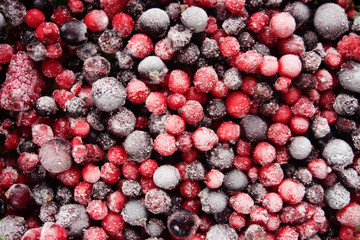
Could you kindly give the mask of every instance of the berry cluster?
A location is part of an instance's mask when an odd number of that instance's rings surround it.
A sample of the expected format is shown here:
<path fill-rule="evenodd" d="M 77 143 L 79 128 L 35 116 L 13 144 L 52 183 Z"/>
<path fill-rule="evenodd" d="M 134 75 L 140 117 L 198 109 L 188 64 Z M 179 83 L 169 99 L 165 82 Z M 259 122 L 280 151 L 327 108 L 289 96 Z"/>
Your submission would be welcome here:
<path fill-rule="evenodd" d="M 58 240 L 73 239 L 96 240 L 162 240 L 166 239 L 209 240 L 289 240 L 304 239 L 353 240 L 360 239 L 360 18 L 355 1 L 349 0 L 328 1 L 324 0 L 177 0 L 2 0 L 0 6 L 0 216 L 0 240 Z"/>

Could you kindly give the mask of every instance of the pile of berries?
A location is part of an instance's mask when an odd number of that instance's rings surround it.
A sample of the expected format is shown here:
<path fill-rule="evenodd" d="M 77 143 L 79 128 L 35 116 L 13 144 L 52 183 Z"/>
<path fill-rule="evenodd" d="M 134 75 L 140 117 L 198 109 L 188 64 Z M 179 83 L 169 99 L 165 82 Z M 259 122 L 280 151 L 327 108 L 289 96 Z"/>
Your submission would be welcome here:
<path fill-rule="evenodd" d="M 58 240 L 73 239 L 96 240 L 165 240 L 170 239 L 205 240 L 360 240 L 360 23 L 359 8 L 353 0 L 178 0 L 1 0 L 0 8 L 0 239 L 5 240 Z"/>

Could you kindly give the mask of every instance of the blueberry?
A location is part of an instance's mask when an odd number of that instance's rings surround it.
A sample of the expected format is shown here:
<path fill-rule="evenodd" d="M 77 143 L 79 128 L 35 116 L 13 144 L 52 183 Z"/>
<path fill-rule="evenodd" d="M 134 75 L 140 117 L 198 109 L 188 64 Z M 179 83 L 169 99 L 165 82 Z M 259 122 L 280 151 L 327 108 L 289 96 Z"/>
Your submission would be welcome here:
<path fill-rule="evenodd" d="M 219 169 L 226 169 L 230 168 L 233 164 L 234 158 L 235 156 L 232 148 L 231 148 L 226 144 L 219 144 L 212 149 L 208 152 L 207 153 L 206 158 L 207 162 L 211 167 Z"/>
<path fill-rule="evenodd" d="M 333 107 L 336 113 L 339 115 L 351 116 L 355 114 L 359 107 L 357 98 L 347 94 L 340 94 L 336 96 L 335 101 L 333 105 Z"/>
<path fill-rule="evenodd" d="M 92 189 L 92 196 L 94 199 L 101 200 L 105 200 L 108 195 L 112 192 L 111 186 L 103 181 L 99 181 L 95 183 L 94 182 Z"/>
<path fill-rule="evenodd" d="M 233 16 L 226 19 L 225 20 L 222 25 L 222 27 L 227 34 L 236 36 L 239 35 L 246 26 L 246 18 L 241 16 Z"/>
<path fill-rule="evenodd" d="M 38 99 L 36 103 L 36 107 L 35 108 L 38 115 L 43 117 L 47 117 L 55 114 L 58 109 L 57 104 L 56 106 L 55 100 L 51 97 L 47 96 L 43 96 Z"/>
<path fill-rule="evenodd" d="M 247 51 L 250 50 L 255 43 L 255 40 L 253 36 L 248 32 L 242 32 L 238 37 L 238 41 L 240 45 L 240 49 L 243 51 Z"/>
<path fill-rule="evenodd" d="M 0 225 L 0 238 L 4 240 L 20 240 L 23 235 L 26 231 L 27 229 L 25 220 L 23 217 L 12 215 L 8 215 L 1 220 Z"/>
<path fill-rule="evenodd" d="M 312 31 L 306 31 L 303 35 L 305 45 L 307 50 L 311 50 L 316 47 L 316 46 L 318 42 L 318 38 L 316 33 Z"/>
<path fill-rule="evenodd" d="M 299 27 L 305 24 L 309 21 L 310 21 L 312 13 L 310 7 L 304 3 L 299 1 L 295 1 L 287 4 L 284 9 L 284 11 L 290 13 L 294 18 L 296 22 L 297 27 Z"/>
<path fill-rule="evenodd" d="M 38 183 L 33 189 L 32 188 L 31 195 L 35 201 L 38 205 L 42 205 L 53 200 L 54 198 L 54 192 L 53 190 L 48 183 L 44 182 L 40 182 L 42 183 Z"/>
<path fill-rule="evenodd" d="M 39 217 L 42 222 L 54 222 L 55 220 L 55 216 L 59 208 L 59 205 L 56 203 L 52 201 L 46 203 L 41 206 L 40 211 Z"/>
<path fill-rule="evenodd" d="M 161 9 L 157 8 L 152 8 L 142 13 L 142 14 L 138 20 L 141 31 L 142 31 L 148 35 L 154 36 L 155 37 L 159 37 L 164 36 L 170 24 L 170 20 L 169 17 L 165 11 Z"/>
<path fill-rule="evenodd" d="M 92 85 L 91 93 L 93 101 L 95 106 L 101 110 L 106 112 L 110 112 L 115 110 L 124 105 L 126 100 L 126 91 L 123 85 L 114 78 L 112 77 L 106 77 L 98 80 Z"/>
<path fill-rule="evenodd" d="M 88 39 L 87 33 L 87 29 L 86 25 L 82 22 L 78 20 L 73 20 L 73 19 L 63 23 L 63 24 L 60 28 L 60 36 L 62 41 L 67 44 L 71 46 L 77 46 L 81 45 L 87 41 Z"/>
<path fill-rule="evenodd" d="M 205 175 L 205 169 L 203 165 L 200 161 L 195 161 L 191 163 L 186 165 L 186 173 L 189 179 L 199 181 L 204 179 Z"/>
<path fill-rule="evenodd" d="M 352 163 L 354 156 L 352 149 L 348 143 L 341 139 L 331 139 L 325 146 L 322 153 L 323 156 L 329 165 L 347 166 L 348 165 Z"/>
<path fill-rule="evenodd" d="M 304 73 L 302 74 L 296 78 L 292 80 L 292 83 L 297 87 L 302 90 L 309 90 L 314 88 L 316 83 L 315 78 L 312 74 Z"/>
<path fill-rule="evenodd" d="M 96 139 L 96 143 L 104 150 L 108 150 L 112 147 L 116 145 L 116 140 L 113 136 L 108 133 L 104 132 L 99 134 Z"/>
<path fill-rule="evenodd" d="M 176 56 L 176 59 L 178 63 L 186 65 L 194 65 L 197 61 L 198 60 L 200 55 L 200 51 L 196 44 L 190 43 L 189 45 L 179 50 Z"/>
<path fill-rule="evenodd" d="M 127 3 L 126 8 L 127 11 L 131 16 L 132 17 L 136 19 L 144 12 L 145 8 L 145 7 L 144 3 L 140 0 L 132 0 Z"/>
<path fill-rule="evenodd" d="M 338 183 L 333 186 L 329 187 L 325 192 L 325 199 L 328 205 L 333 209 L 341 209 L 348 205 L 350 201 L 350 192 L 343 186 L 339 183 Z"/>
<path fill-rule="evenodd" d="M 238 90 L 242 84 L 242 77 L 240 71 L 239 72 L 235 67 L 229 69 L 225 72 L 223 80 L 225 85 L 231 90 Z"/>
<path fill-rule="evenodd" d="M 190 29 L 195 33 L 201 32 L 205 30 L 205 28 L 207 25 L 208 17 L 206 12 L 201 8 L 194 6 L 187 8 L 181 15 L 181 21 L 184 26 Z"/>
<path fill-rule="evenodd" d="M 73 97 L 73 98 L 65 102 L 65 111 L 69 117 L 74 118 L 78 118 L 83 116 L 86 115 L 87 111 L 87 107 L 86 103 L 80 98 L 78 97 Z"/>
<path fill-rule="evenodd" d="M 247 176 L 242 171 L 235 169 L 233 169 L 225 175 L 223 185 L 226 189 L 230 191 L 239 192 L 243 190 L 248 186 L 249 182 Z"/>
<path fill-rule="evenodd" d="M 171 27 L 168 32 L 167 36 L 170 40 L 172 44 L 172 47 L 176 50 L 178 50 L 190 43 L 190 42 L 192 35 L 192 31 L 184 26 L 185 25 L 176 24 L 176 25 Z"/>
<path fill-rule="evenodd" d="M 159 115 L 155 114 L 151 114 L 149 118 L 148 125 L 149 130 L 151 134 L 155 136 L 161 133 L 165 133 L 166 132 L 165 125 L 164 125 L 167 118 L 167 117 L 171 115 L 168 113 L 164 113 L 166 114 Z"/>
<path fill-rule="evenodd" d="M 240 124 L 242 128 L 244 135 L 249 141 L 256 142 L 264 140 L 266 137 L 268 127 L 264 120 L 263 121 L 260 117 L 253 115 L 247 115 L 241 120 Z"/>
<path fill-rule="evenodd" d="M 253 51 L 254 49 L 255 51 L 263 56 L 267 56 L 271 55 L 270 49 L 264 44 L 263 44 L 256 42 L 252 47 Z"/>
<path fill-rule="evenodd" d="M 316 205 L 321 203 L 323 201 L 324 197 L 324 191 L 323 187 L 319 184 L 315 184 L 311 186 L 306 188 L 306 199 L 307 199 L 309 203 L 316 204 Z"/>
<path fill-rule="evenodd" d="M 111 113 L 106 123 L 107 123 L 107 127 L 108 131 L 116 136 L 121 136 L 125 137 L 129 135 L 134 129 L 135 128 L 136 118 L 132 111 L 131 111 L 124 107 L 123 107 L 118 110 L 118 111 Z"/>
<path fill-rule="evenodd" d="M 95 56 L 99 56 L 101 54 L 101 50 L 98 44 L 96 44 L 92 42 L 87 42 L 82 45 L 76 48 L 76 54 L 80 60 L 81 59 L 83 61 L 88 58 Z"/>
<path fill-rule="evenodd" d="M 206 38 L 203 42 L 201 46 L 201 52 L 204 57 L 209 59 L 216 58 L 220 56 L 220 53 L 219 46 L 216 40 L 208 38 Z"/>
<path fill-rule="evenodd" d="M 163 189 L 170 190 L 175 188 L 178 184 L 180 180 L 180 175 L 179 170 L 175 167 L 171 165 L 162 165 L 156 169 L 153 175 L 153 180 L 156 186 Z"/>
<path fill-rule="evenodd" d="M 343 185 L 352 191 L 357 192 L 360 190 L 360 177 L 355 169 L 351 167 L 348 168 L 343 170 L 339 172 L 340 181 L 344 184 Z"/>
<path fill-rule="evenodd" d="M 150 155 L 153 149 L 153 140 L 148 133 L 143 131 L 136 130 L 134 131 L 128 135 L 123 144 L 125 150 L 128 156 L 129 160 L 135 161 L 137 162 L 141 162 L 145 160 L 150 157 Z"/>
<path fill-rule="evenodd" d="M 148 213 L 141 199 L 134 199 L 126 202 L 122 210 L 121 214 L 125 222 L 133 226 L 145 226 L 148 217 Z"/>
<path fill-rule="evenodd" d="M 148 83 L 153 84 L 158 84 L 164 80 L 165 76 L 168 71 L 168 69 L 164 63 L 159 57 L 155 56 L 148 56 L 141 61 L 138 66 L 138 71 L 140 75 L 141 79 L 142 79 Z"/>
<path fill-rule="evenodd" d="M 174 236 L 178 238 L 187 238 L 191 237 L 195 234 L 198 227 L 200 221 L 199 220 L 198 216 L 189 210 L 185 209 L 181 209 L 181 210 L 176 211 L 170 215 L 167 221 L 167 226 L 169 230 L 170 233 Z"/>
<path fill-rule="evenodd" d="M 330 40 L 334 40 L 338 38 L 349 29 L 348 19 L 344 9 L 338 5 L 334 3 L 325 3 L 318 8 L 315 13 L 313 22 L 316 30 L 323 38 Z"/>
<path fill-rule="evenodd" d="M 223 118 L 227 113 L 225 103 L 223 99 L 217 98 L 215 98 L 211 100 L 210 99 L 209 103 L 206 108 L 206 115 L 214 120 L 218 120 Z"/>
<path fill-rule="evenodd" d="M 55 199 L 60 205 L 62 205 L 69 204 L 73 199 L 73 191 L 69 188 L 65 186 L 61 185 L 59 185 L 56 190 Z"/>
<path fill-rule="evenodd" d="M 309 139 L 303 136 L 297 136 L 292 139 L 290 144 L 289 147 L 289 152 L 292 158 L 296 159 L 297 160 L 302 160 L 309 156 L 310 153 L 312 149 L 312 145 Z"/>
<path fill-rule="evenodd" d="M 58 212 L 55 216 L 56 222 L 58 224 L 67 231 L 67 237 L 80 237 L 84 230 L 89 227 L 90 223 L 89 217 L 84 206 L 77 204 L 69 204 L 61 206 Z"/>
<path fill-rule="evenodd" d="M 338 73 L 338 79 L 342 87 L 352 92 L 359 93 L 360 93 L 360 63 L 355 61 L 346 61 L 341 65 L 341 69 Z"/>
<path fill-rule="evenodd" d="M 206 234 L 206 239 L 209 240 L 217 240 L 221 239 L 226 240 L 237 240 L 238 238 L 236 231 L 227 224 L 217 224 L 210 227 L 210 228 Z M 256 239 L 254 238 L 246 238 L 249 239 Z M 261 239 L 265 239 L 263 238 L 258 238 Z"/>
<path fill-rule="evenodd" d="M 219 190 L 210 190 L 209 188 L 205 188 L 198 194 L 202 208 L 202 209 L 205 213 L 212 214 L 219 213 L 224 211 L 227 205 L 228 197 L 223 191 Z"/>

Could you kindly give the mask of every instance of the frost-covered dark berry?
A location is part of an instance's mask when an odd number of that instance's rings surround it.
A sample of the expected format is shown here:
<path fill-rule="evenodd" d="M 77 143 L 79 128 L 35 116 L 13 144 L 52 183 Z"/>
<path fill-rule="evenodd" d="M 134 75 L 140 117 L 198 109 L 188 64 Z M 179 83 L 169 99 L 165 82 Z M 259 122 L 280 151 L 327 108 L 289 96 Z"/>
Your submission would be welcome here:
<path fill-rule="evenodd" d="M 122 185 L 121 189 L 124 194 L 125 195 L 129 197 L 135 197 L 140 195 L 141 193 L 141 187 L 140 183 L 134 180 L 125 180 L 122 184 Z"/>
<path fill-rule="evenodd" d="M 144 204 L 141 199 L 135 199 L 127 201 L 122 210 L 121 214 L 125 222 L 133 226 L 145 226 L 148 217 L 148 213 Z"/>
<path fill-rule="evenodd" d="M 264 82 L 257 83 L 254 89 L 253 97 L 261 103 L 265 102 L 269 100 L 273 97 L 273 91 L 271 87 L 268 83 Z"/>
<path fill-rule="evenodd" d="M 333 107 L 335 111 L 338 115 L 351 116 L 355 114 L 359 107 L 358 103 L 358 99 L 350 95 L 346 94 L 340 94 L 336 96 L 335 101 L 333 105 Z"/>
<path fill-rule="evenodd" d="M 227 70 L 226 69 L 223 80 L 225 85 L 225 86 L 231 90 L 238 90 L 242 84 L 242 77 L 240 71 L 235 68 L 231 68 Z"/>
<path fill-rule="evenodd" d="M 300 1 L 296 1 L 287 4 L 284 9 L 284 11 L 290 13 L 294 18 L 296 22 L 297 27 L 299 27 L 305 24 L 310 20 L 312 13 L 312 12 L 309 6 L 304 3 Z"/>
<path fill-rule="evenodd" d="M 265 228 L 257 224 L 252 224 L 246 229 L 245 234 L 245 238 L 248 239 L 267 239 L 266 234 L 267 236 Z"/>
<path fill-rule="evenodd" d="M 334 3 L 325 3 L 318 8 L 315 13 L 313 22 L 316 30 L 323 38 L 331 40 L 335 40 L 348 30 L 349 26 L 347 16 L 344 9 L 338 5 Z M 331 18 L 328 17 L 331 16 Z"/>
<path fill-rule="evenodd" d="M 325 199 L 329 207 L 331 207 L 333 209 L 341 209 L 348 205 L 350 201 L 350 193 L 344 186 L 339 183 L 336 184 L 326 189 L 325 194 Z"/>
<path fill-rule="evenodd" d="M 312 132 L 314 137 L 318 139 L 321 138 L 325 137 L 326 135 L 330 133 L 331 130 L 329 125 L 327 119 L 322 117 L 316 117 L 313 121 L 311 127 Z"/>
<path fill-rule="evenodd" d="M 352 143 L 354 147 L 356 150 L 360 150 L 360 128 L 359 128 L 355 129 L 355 130 L 351 132 L 351 137 Z"/>
<path fill-rule="evenodd" d="M 351 27 L 351 30 L 358 33 L 360 32 L 360 16 L 355 16 Z"/>
<path fill-rule="evenodd" d="M 25 220 L 23 217 L 12 215 L 8 215 L 1 220 L 0 225 L 0 235 L 1 239 L 6 240 L 20 240 L 23 235 L 26 231 L 27 229 L 26 225 Z"/>
<path fill-rule="evenodd" d="M 91 91 L 92 99 L 95 106 L 101 110 L 106 112 L 110 112 L 115 110 L 124 105 L 126 100 L 126 91 L 123 85 L 114 78 L 112 77 L 106 77 L 100 79 L 93 83 Z"/>
<path fill-rule="evenodd" d="M 198 33 L 204 31 L 206 26 L 207 26 L 208 16 L 206 12 L 201 8 L 194 6 L 192 6 L 183 11 L 181 15 L 181 21 L 184 26 L 190 29 L 195 33 Z"/>
<path fill-rule="evenodd" d="M 55 196 L 55 200 L 61 205 L 69 204 L 73 199 L 73 191 L 69 188 L 63 185 L 59 185 L 56 190 Z"/>
<path fill-rule="evenodd" d="M 136 130 L 134 131 L 128 135 L 123 144 L 125 150 L 128 156 L 129 160 L 135 161 L 137 162 L 141 162 L 145 160 L 150 157 L 150 155 L 153 149 L 153 140 L 148 133 L 143 131 Z"/>
<path fill-rule="evenodd" d="M 267 56 L 271 55 L 270 49 L 264 44 L 257 42 L 252 46 L 253 51 L 254 49 L 255 51 L 263 56 Z"/>
<path fill-rule="evenodd" d="M 311 50 L 317 46 L 318 42 L 318 37 L 316 33 L 312 31 L 308 30 L 303 34 L 303 38 L 304 40 L 305 46 L 308 51 Z"/>
<path fill-rule="evenodd" d="M 151 8 L 141 14 L 140 18 L 138 20 L 141 31 L 148 35 L 156 37 L 159 37 L 164 36 L 170 24 L 170 19 L 166 12 L 164 10 L 157 8 Z"/>
<path fill-rule="evenodd" d="M 140 0 L 131 0 L 130 2 L 129 0 L 126 6 L 126 9 L 129 14 L 134 18 L 136 19 L 140 17 L 140 16 L 145 10 L 145 4 Z"/>
<path fill-rule="evenodd" d="M 171 42 L 172 46 L 175 50 L 178 50 L 189 44 L 193 33 L 192 32 L 191 30 L 180 24 L 176 24 L 175 26 L 170 27 L 169 32 L 168 30 L 167 36 Z"/>
<path fill-rule="evenodd" d="M 136 118 L 132 111 L 131 111 L 124 107 L 123 107 L 118 110 L 118 111 L 111 113 L 109 117 L 106 122 L 108 131 L 116 136 L 120 136 L 125 137 L 129 135 L 134 129 L 135 128 Z"/>
<path fill-rule="evenodd" d="M 200 222 L 198 216 L 189 210 L 185 209 L 181 209 L 174 212 L 170 215 L 167 221 L 167 226 L 169 230 L 170 233 L 177 238 L 188 238 L 193 236 L 196 232 Z"/>
<path fill-rule="evenodd" d="M 353 150 L 352 149 L 348 143 L 341 139 L 331 139 L 325 146 L 322 153 L 323 156 L 329 165 L 346 166 L 352 163 L 354 156 Z"/>
<path fill-rule="evenodd" d="M 47 117 L 55 114 L 58 109 L 57 105 L 56 105 L 55 101 L 52 97 L 46 96 L 42 96 L 37 100 L 35 108 L 38 115 L 43 117 Z"/>
<path fill-rule="evenodd" d="M 77 57 L 83 61 L 88 58 L 95 56 L 99 56 L 101 54 L 101 50 L 98 44 L 96 44 L 92 42 L 87 42 L 82 45 L 76 48 L 76 53 Z"/>
<path fill-rule="evenodd" d="M 92 197 L 95 199 L 100 200 L 104 200 L 107 196 L 108 195 L 112 192 L 112 190 L 111 186 L 103 181 L 99 181 L 95 183 L 94 182 L 92 189 Z"/>
<path fill-rule="evenodd" d="M 43 167 L 48 171 L 52 173 L 59 173 L 69 169 L 72 165 L 71 152 L 71 146 L 68 142 L 63 139 L 59 138 L 55 138 L 48 141 L 40 147 L 39 155 L 40 161 Z"/>
<path fill-rule="evenodd" d="M 296 78 L 292 80 L 292 83 L 297 87 L 302 90 L 309 90 L 314 88 L 316 83 L 315 78 L 312 74 L 304 73 L 302 74 Z"/>
<path fill-rule="evenodd" d="M 65 111 L 69 117 L 74 118 L 78 118 L 83 116 L 86 115 L 87 111 L 87 107 L 86 103 L 80 98 L 78 97 L 73 97 L 73 98 L 65 102 Z"/>
<path fill-rule="evenodd" d="M 146 233 L 150 235 L 152 237 L 156 237 L 160 236 L 164 229 L 164 224 L 161 220 L 154 218 L 152 218 L 146 223 L 145 228 Z"/>
<path fill-rule="evenodd" d="M 296 159 L 297 160 L 302 160 L 309 156 L 310 153 L 312 149 L 312 145 L 309 139 L 304 136 L 297 136 L 292 139 L 290 144 L 289 147 L 289 152 L 292 158 Z"/>
<path fill-rule="evenodd" d="M 60 28 L 60 37 L 63 42 L 71 46 L 77 46 L 81 45 L 86 42 L 88 38 L 87 33 L 87 28 L 85 24 L 81 21 L 73 19 L 62 24 Z"/>
<path fill-rule="evenodd" d="M 234 154 L 233 149 L 231 148 L 226 144 L 219 144 L 212 149 L 208 152 L 207 153 L 206 158 L 207 162 L 211 167 L 219 169 L 226 169 L 230 168 L 233 164 L 235 155 Z"/>
<path fill-rule="evenodd" d="M 45 177 L 47 173 L 46 169 L 42 166 L 41 165 L 37 165 L 34 170 L 30 173 L 28 175 L 33 181 L 37 182 L 42 181 Z"/>
<path fill-rule="evenodd" d="M 153 84 L 158 84 L 164 80 L 165 76 L 168 71 L 168 69 L 164 63 L 159 57 L 155 56 L 149 56 L 145 58 L 144 58 L 139 64 L 137 69 L 141 78 L 142 79 L 148 83 Z"/>
<path fill-rule="evenodd" d="M 358 192 L 360 189 L 360 177 L 357 172 L 354 168 L 348 167 L 350 168 L 344 169 L 345 170 L 339 172 L 340 182 L 341 180 L 342 184 L 350 190 L 356 192 Z"/>
<path fill-rule="evenodd" d="M 238 41 L 240 45 L 240 49 L 243 51 L 247 51 L 250 50 L 255 43 L 255 40 L 252 35 L 248 32 L 242 32 L 238 37 Z"/>
<path fill-rule="evenodd" d="M 239 16 L 232 16 L 228 18 L 223 22 L 222 27 L 227 34 L 236 36 L 239 35 L 246 26 L 246 21 L 245 17 Z"/>
<path fill-rule="evenodd" d="M 171 115 L 167 112 L 167 113 L 159 115 L 155 114 L 151 114 L 149 118 L 148 125 L 149 130 L 151 134 L 156 136 L 157 135 L 161 133 L 165 133 L 166 132 L 165 125 L 164 125 L 167 118 L 168 117 Z"/>
<path fill-rule="evenodd" d="M 26 8 L 22 2 L 18 0 L 8 0 L 4 2 L 3 1 L 2 13 L 3 13 L 7 23 L 8 23 L 12 26 L 16 27 L 20 25 L 23 22 L 27 11 Z"/>
<path fill-rule="evenodd" d="M 318 69 L 322 61 L 321 56 L 317 53 L 314 51 L 309 51 L 307 52 L 306 52 L 301 55 L 302 66 L 304 71 L 312 73 Z"/>
<path fill-rule="evenodd" d="M 217 224 L 212 226 L 211 226 L 207 233 L 206 234 L 206 239 L 209 240 L 216 240 L 220 239 L 233 240 L 237 240 L 238 238 L 236 231 L 227 224 Z M 256 238 L 246 238 L 249 239 L 258 239 Z"/>
<path fill-rule="evenodd" d="M 268 192 L 264 186 L 260 183 L 252 183 L 254 184 L 250 184 L 247 188 L 247 192 L 251 197 L 254 201 L 255 203 L 260 204 L 265 196 Z"/>
<path fill-rule="evenodd" d="M 93 56 L 84 60 L 84 62 L 82 70 L 82 75 L 86 81 L 90 84 L 92 84 L 99 79 L 102 78 L 106 77 L 110 72 L 111 67 L 110 62 L 106 59 L 100 56 Z"/>
<path fill-rule="evenodd" d="M 180 64 L 188 65 L 192 65 L 196 63 L 199 58 L 200 54 L 200 51 L 197 45 L 190 43 L 189 45 L 184 48 L 181 49 L 177 52 L 176 59 Z"/>
<path fill-rule="evenodd" d="M 104 150 L 108 150 L 112 147 L 116 145 L 116 140 L 113 136 L 108 133 L 100 133 L 98 137 L 96 139 L 96 143 Z"/>
<path fill-rule="evenodd" d="M 244 135 L 249 141 L 253 141 L 255 142 L 264 140 L 266 137 L 268 127 L 264 120 L 263 121 L 260 117 L 253 115 L 247 115 L 241 120 L 240 124 L 242 128 Z"/>
<path fill-rule="evenodd" d="M 211 190 L 208 188 L 204 188 L 198 195 L 200 199 L 201 206 L 203 211 L 209 214 L 213 214 L 223 212 L 225 209 L 227 205 L 228 197 L 223 191 L 219 190 Z"/>
<path fill-rule="evenodd" d="M 97 108 L 94 108 L 90 110 L 86 117 L 87 122 L 88 122 L 92 129 L 93 129 L 97 131 L 102 131 L 105 129 L 104 118 L 104 113 Z"/>
<path fill-rule="evenodd" d="M 214 58 L 216 58 L 220 56 L 220 51 L 219 46 L 216 40 L 208 38 L 206 38 L 203 42 L 201 46 L 201 52 L 204 57 L 209 59 Z"/>
<path fill-rule="evenodd" d="M 80 237 L 85 229 L 89 227 L 90 223 L 89 221 L 89 217 L 84 206 L 77 204 L 69 204 L 61 206 L 57 214 L 55 215 L 56 223 L 66 230 L 67 234 L 67 237 Z"/>
<path fill-rule="evenodd" d="M 180 175 L 179 170 L 175 167 L 171 165 L 162 165 L 156 169 L 153 175 L 153 180 L 156 186 L 163 189 L 170 190 L 175 188 L 178 184 L 180 180 Z"/>
<path fill-rule="evenodd" d="M 360 93 L 360 62 L 354 61 L 346 61 L 341 65 L 341 69 L 338 73 L 338 79 L 342 87 L 352 92 L 359 93 Z"/>
<path fill-rule="evenodd" d="M 186 165 L 186 173 L 188 178 L 192 180 L 199 181 L 204 179 L 205 175 L 205 169 L 203 165 L 200 161 L 195 161 L 191 163 Z"/>
<path fill-rule="evenodd" d="M 182 11 L 181 4 L 177 2 L 173 2 L 166 6 L 165 10 L 171 21 L 174 22 L 178 21 L 180 19 Z"/>
<path fill-rule="evenodd" d="M 155 214 L 157 214 L 164 213 L 169 211 L 171 206 L 171 199 L 169 195 L 164 191 L 160 189 L 155 188 L 153 189 L 152 189 L 146 193 L 144 203 L 146 208 L 151 212 Z"/>
<path fill-rule="evenodd" d="M 18 149 L 20 153 L 25 153 L 23 152 L 30 153 L 37 153 L 38 147 L 33 141 L 30 140 L 26 140 L 24 141 L 19 144 L 19 148 Z"/>
<path fill-rule="evenodd" d="M 226 189 L 230 191 L 239 192 L 243 190 L 248 186 L 249 182 L 247 177 L 246 174 L 239 170 L 235 169 L 233 169 L 225 175 L 223 183 L 223 185 Z"/>
<path fill-rule="evenodd" d="M 336 128 L 339 132 L 340 133 L 350 133 L 354 130 L 356 129 L 356 124 L 353 120 L 341 117 L 338 117 L 335 124 Z"/>
<path fill-rule="evenodd" d="M 318 205 L 319 204 L 324 200 L 324 188 L 319 184 L 315 184 L 311 186 L 306 188 L 306 195 L 305 195 L 308 202 L 314 204 Z"/>
<path fill-rule="evenodd" d="M 118 75 L 117 76 L 117 80 L 123 84 L 124 86 L 128 86 L 127 85 L 130 81 L 131 80 L 135 78 L 136 79 L 137 77 L 135 73 L 133 71 L 129 70 L 125 70 L 123 71 L 119 71 Z"/>
<path fill-rule="evenodd" d="M 36 40 L 28 44 L 26 47 L 27 52 L 31 59 L 32 59 L 35 61 L 41 61 L 46 59 L 46 48 L 45 44 L 42 43 Z"/>
<path fill-rule="evenodd" d="M 53 200 L 55 195 L 53 190 L 48 183 L 44 182 L 40 182 L 42 183 L 38 183 L 33 189 L 32 188 L 31 195 L 35 201 L 38 205 L 42 205 Z"/>
<path fill-rule="evenodd" d="M 312 180 L 312 175 L 308 169 L 304 167 L 299 167 L 301 168 L 297 168 L 294 173 L 294 178 L 295 178 L 300 182 L 305 185 L 307 185 L 311 184 Z"/>
<path fill-rule="evenodd" d="M 46 203 L 41 206 L 40 211 L 39 217 L 42 222 L 54 222 L 55 220 L 55 215 L 56 215 L 59 208 L 59 205 L 53 201 L 51 201 Z"/>
<path fill-rule="evenodd" d="M 120 39 L 120 34 L 116 31 L 107 29 L 100 35 L 98 39 L 98 43 L 101 49 L 104 53 L 111 54 L 117 52 L 122 46 L 123 42 L 121 38 Z"/>
<path fill-rule="evenodd" d="M 120 69 L 130 69 L 132 68 L 134 63 L 133 59 L 130 54 L 125 51 L 120 51 L 116 52 L 116 58 L 118 62 L 118 65 Z"/>
<path fill-rule="evenodd" d="M 206 108 L 206 115 L 213 119 L 216 120 L 222 119 L 227 113 L 225 103 L 223 99 L 217 98 L 215 98 L 211 100 L 210 99 L 209 103 Z"/>

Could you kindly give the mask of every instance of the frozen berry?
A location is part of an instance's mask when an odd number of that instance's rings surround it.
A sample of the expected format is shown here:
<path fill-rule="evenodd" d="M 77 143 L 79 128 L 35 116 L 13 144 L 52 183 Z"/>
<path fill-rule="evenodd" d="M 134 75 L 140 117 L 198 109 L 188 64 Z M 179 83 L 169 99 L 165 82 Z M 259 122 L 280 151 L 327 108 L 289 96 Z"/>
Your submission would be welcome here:
<path fill-rule="evenodd" d="M 198 33 L 204 31 L 207 24 L 208 18 L 208 16 L 204 10 L 198 7 L 193 6 L 188 8 L 181 14 L 181 21 L 184 26 L 192 30 L 196 33 Z"/>
<path fill-rule="evenodd" d="M 70 144 L 63 139 L 59 138 L 57 138 L 46 142 L 46 143 L 42 145 L 39 154 L 40 161 L 43 167 L 48 171 L 52 173 L 59 173 L 69 169 L 70 168 L 72 164 L 72 160 L 70 155 L 71 151 L 71 147 Z"/>
<path fill-rule="evenodd" d="M 148 217 L 148 213 L 144 205 L 141 200 L 135 199 L 129 201 L 125 204 L 121 214 L 124 220 L 124 221 L 133 226 L 145 226 Z"/>
<path fill-rule="evenodd" d="M 346 166 L 352 163 L 354 156 L 354 154 L 352 148 L 344 140 L 338 139 L 331 139 L 325 146 L 322 153 L 323 156 L 329 165 L 344 166 Z"/>
<path fill-rule="evenodd" d="M 312 145 L 309 139 L 303 136 L 295 136 L 291 141 L 289 148 L 289 152 L 290 154 L 293 158 L 298 160 L 302 160 L 309 156 L 310 153 L 312 149 Z"/>
<path fill-rule="evenodd" d="M 209 188 L 205 188 L 197 195 L 199 196 L 203 212 L 211 214 L 218 213 L 219 213 L 224 211 L 226 207 L 228 199 L 227 195 L 222 191 L 220 190 L 210 190 Z"/>
<path fill-rule="evenodd" d="M 78 204 L 68 204 L 60 207 L 59 212 L 58 212 L 55 217 L 57 225 L 58 224 L 63 228 L 65 229 L 69 237 L 74 237 L 81 236 L 81 235 L 85 229 L 89 227 L 89 218 L 87 213 L 85 207 L 82 206 Z"/>
<path fill-rule="evenodd" d="M 147 132 L 136 130 L 129 134 L 125 140 L 123 144 L 125 150 L 130 160 L 141 162 L 149 158 L 153 148 L 153 141 L 152 139 Z"/>
<path fill-rule="evenodd" d="M 136 121 L 135 115 L 131 111 L 124 107 L 120 107 L 117 111 L 111 113 L 106 123 L 108 131 L 109 131 L 116 136 L 127 136 L 134 130 Z"/>
<path fill-rule="evenodd" d="M 154 183 L 159 187 L 165 189 L 170 190 L 174 188 L 178 185 L 180 178 L 180 174 L 178 170 L 178 169 L 171 165 L 162 165 L 155 170 L 153 177 Z"/>
<path fill-rule="evenodd" d="M 152 36 L 157 36 L 155 37 L 163 36 L 166 32 L 170 24 L 170 20 L 169 17 L 165 11 L 161 9 L 157 8 L 151 8 L 146 11 L 140 16 L 139 21 L 138 19 L 140 28 L 143 32 Z"/>
<path fill-rule="evenodd" d="M 167 226 L 169 230 L 170 233 L 177 238 L 186 238 L 191 237 L 195 234 L 200 222 L 198 216 L 189 210 L 185 209 L 181 209 L 172 213 L 169 217 L 167 221 Z"/>
<path fill-rule="evenodd" d="M 138 66 L 138 71 L 140 75 L 141 79 L 142 79 L 147 82 L 153 84 L 158 84 L 163 81 L 165 76 L 168 71 L 168 69 L 164 63 L 159 57 L 153 56 L 148 56 L 141 61 Z"/>
<path fill-rule="evenodd" d="M 236 231 L 227 224 L 215 224 L 217 225 L 213 225 L 206 234 L 206 239 L 210 240 L 223 239 L 233 240 L 237 240 L 238 238 Z"/>
<path fill-rule="evenodd" d="M 69 20 L 64 23 L 60 28 L 60 36 L 62 41 L 67 44 L 71 46 L 78 46 L 86 42 L 88 38 L 87 35 L 87 29 L 86 25 L 82 22 L 78 20 Z"/>

